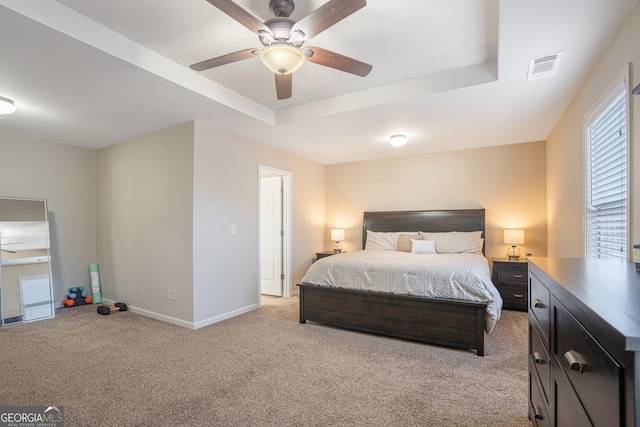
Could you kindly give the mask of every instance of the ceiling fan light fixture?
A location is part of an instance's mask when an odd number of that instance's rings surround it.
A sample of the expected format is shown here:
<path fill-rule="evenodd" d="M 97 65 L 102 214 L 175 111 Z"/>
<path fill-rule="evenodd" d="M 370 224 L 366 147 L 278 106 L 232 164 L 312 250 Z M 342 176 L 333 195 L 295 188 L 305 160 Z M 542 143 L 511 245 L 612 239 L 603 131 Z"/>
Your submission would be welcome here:
<path fill-rule="evenodd" d="M 10 114 L 15 112 L 16 108 L 13 100 L 4 97 L 0 97 L 0 114 L 4 115 L 5 114 Z"/>
<path fill-rule="evenodd" d="M 403 146 L 407 143 L 408 139 L 406 135 L 402 134 L 394 134 L 396 135 L 392 135 L 389 139 L 389 144 L 394 147 L 399 147 Z"/>
<path fill-rule="evenodd" d="M 263 49 L 260 55 L 260 59 L 265 66 L 270 70 L 275 73 L 284 75 L 292 73 L 299 69 L 303 65 L 306 60 L 306 58 L 300 49 L 286 44 L 276 44 Z"/>

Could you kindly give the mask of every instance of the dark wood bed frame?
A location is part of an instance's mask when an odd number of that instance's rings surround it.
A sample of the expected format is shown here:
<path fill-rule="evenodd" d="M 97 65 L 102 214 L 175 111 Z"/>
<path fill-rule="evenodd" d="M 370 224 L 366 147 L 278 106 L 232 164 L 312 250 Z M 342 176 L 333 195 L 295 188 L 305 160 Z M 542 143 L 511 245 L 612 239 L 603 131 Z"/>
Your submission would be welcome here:
<path fill-rule="evenodd" d="M 342 328 L 435 344 L 476 350 L 478 356 L 484 356 L 485 303 L 410 296 L 324 287 L 302 283 L 299 285 L 300 313 L 300 322 L 305 324 L 307 320 Z M 363 224 L 363 249 L 366 242 L 366 230 L 387 232 L 408 231 L 440 232 L 453 231 L 482 231 L 484 238 L 485 224 L 485 209 L 461 210 L 398 211 L 390 212 L 365 212 Z"/>

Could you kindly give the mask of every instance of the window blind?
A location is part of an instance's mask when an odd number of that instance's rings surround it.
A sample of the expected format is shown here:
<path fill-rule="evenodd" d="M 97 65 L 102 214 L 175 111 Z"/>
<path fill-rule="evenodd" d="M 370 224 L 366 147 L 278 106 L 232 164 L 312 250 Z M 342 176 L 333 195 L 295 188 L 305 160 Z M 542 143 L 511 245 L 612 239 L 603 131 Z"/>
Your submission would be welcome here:
<path fill-rule="evenodd" d="M 586 169 L 586 254 L 587 258 L 627 258 L 627 108 L 627 93 L 623 83 L 616 87 L 615 97 L 586 129 L 586 146 L 587 150 Z"/>

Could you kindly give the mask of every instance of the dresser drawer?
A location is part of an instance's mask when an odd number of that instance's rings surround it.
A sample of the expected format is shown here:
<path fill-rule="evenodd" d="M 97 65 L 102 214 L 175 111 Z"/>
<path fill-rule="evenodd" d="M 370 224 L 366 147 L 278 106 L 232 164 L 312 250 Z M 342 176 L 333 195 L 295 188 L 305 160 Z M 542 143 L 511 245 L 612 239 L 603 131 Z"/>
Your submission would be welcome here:
<path fill-rule="evenodd" d="M 545 402 L 536 380 L 531 377 L 532 373 L 530 371 L 530 406 L 529 411 L 530 418 L 534 427 L 544 427 L 552 425 L 548 414 L 548 407 L 546 402 Z"/>
<path fill-rule="evenodd" d="M 530 349 L 529 360 L 530 369 L 537 377 L 541 385 L 542 396 L 548 404 L 549 401 L 551 388 L 551 361 L 547 351 L 536 329 L 529 324 Z"/>
<path fill-rule="evenodd" d="M 550 292 L 536 276 L 530 273 L 529 274 L 529 310 L 534 316 L 538 324 L 543 335 L 542 338 L 546 348 L 548 347 L 550 332 Z"/>
<path fill-rule="evenodd" d="M 554 304 L 555 357 L 559 366 L 565 374 L 586 413 L 594 426 L 605 426 L 620 425 L 622 420 L 620 411 L 622 371 L 620 366 L 595 340 L 578 321 L 557 299 Z"/>
<path fill-rule="evenodd" d="M 553 411 L 555 415 L 555 425 L 559 427 L 593 427 L 593 426 L 578 399 L 573 392 L 563 372 L 554 376 L 554 391 L 555 401 Z M 556 365 L 553 369 L 558 369 Z M 615 424 L 612 422 L 612 426 Z"/>
<path fill-rule="evenodd" d="M 506 285 L 518 285 L 527 286 L 527 274 L 526 265 L 525 268 L 503 265 L 498 268 L 497 273 L 497 279 L 498 283 Z"/>

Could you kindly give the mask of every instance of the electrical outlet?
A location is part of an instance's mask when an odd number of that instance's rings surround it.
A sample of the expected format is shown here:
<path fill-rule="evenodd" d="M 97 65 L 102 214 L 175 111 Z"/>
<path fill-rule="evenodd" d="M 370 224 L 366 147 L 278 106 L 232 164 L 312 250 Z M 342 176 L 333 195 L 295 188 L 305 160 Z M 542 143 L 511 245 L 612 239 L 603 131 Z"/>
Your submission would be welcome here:
<path fill-rule="evenodd" d="M 173 294 L 171 289 L 168 289 L 168 299 L 171 300 L 173 299 Z"/>
<path fill-rule="evenodd" d="M 173 289 L 172 292 L 172 298 L 175 302 L 176 301 L 178 300 L 177 289 Z"/>

